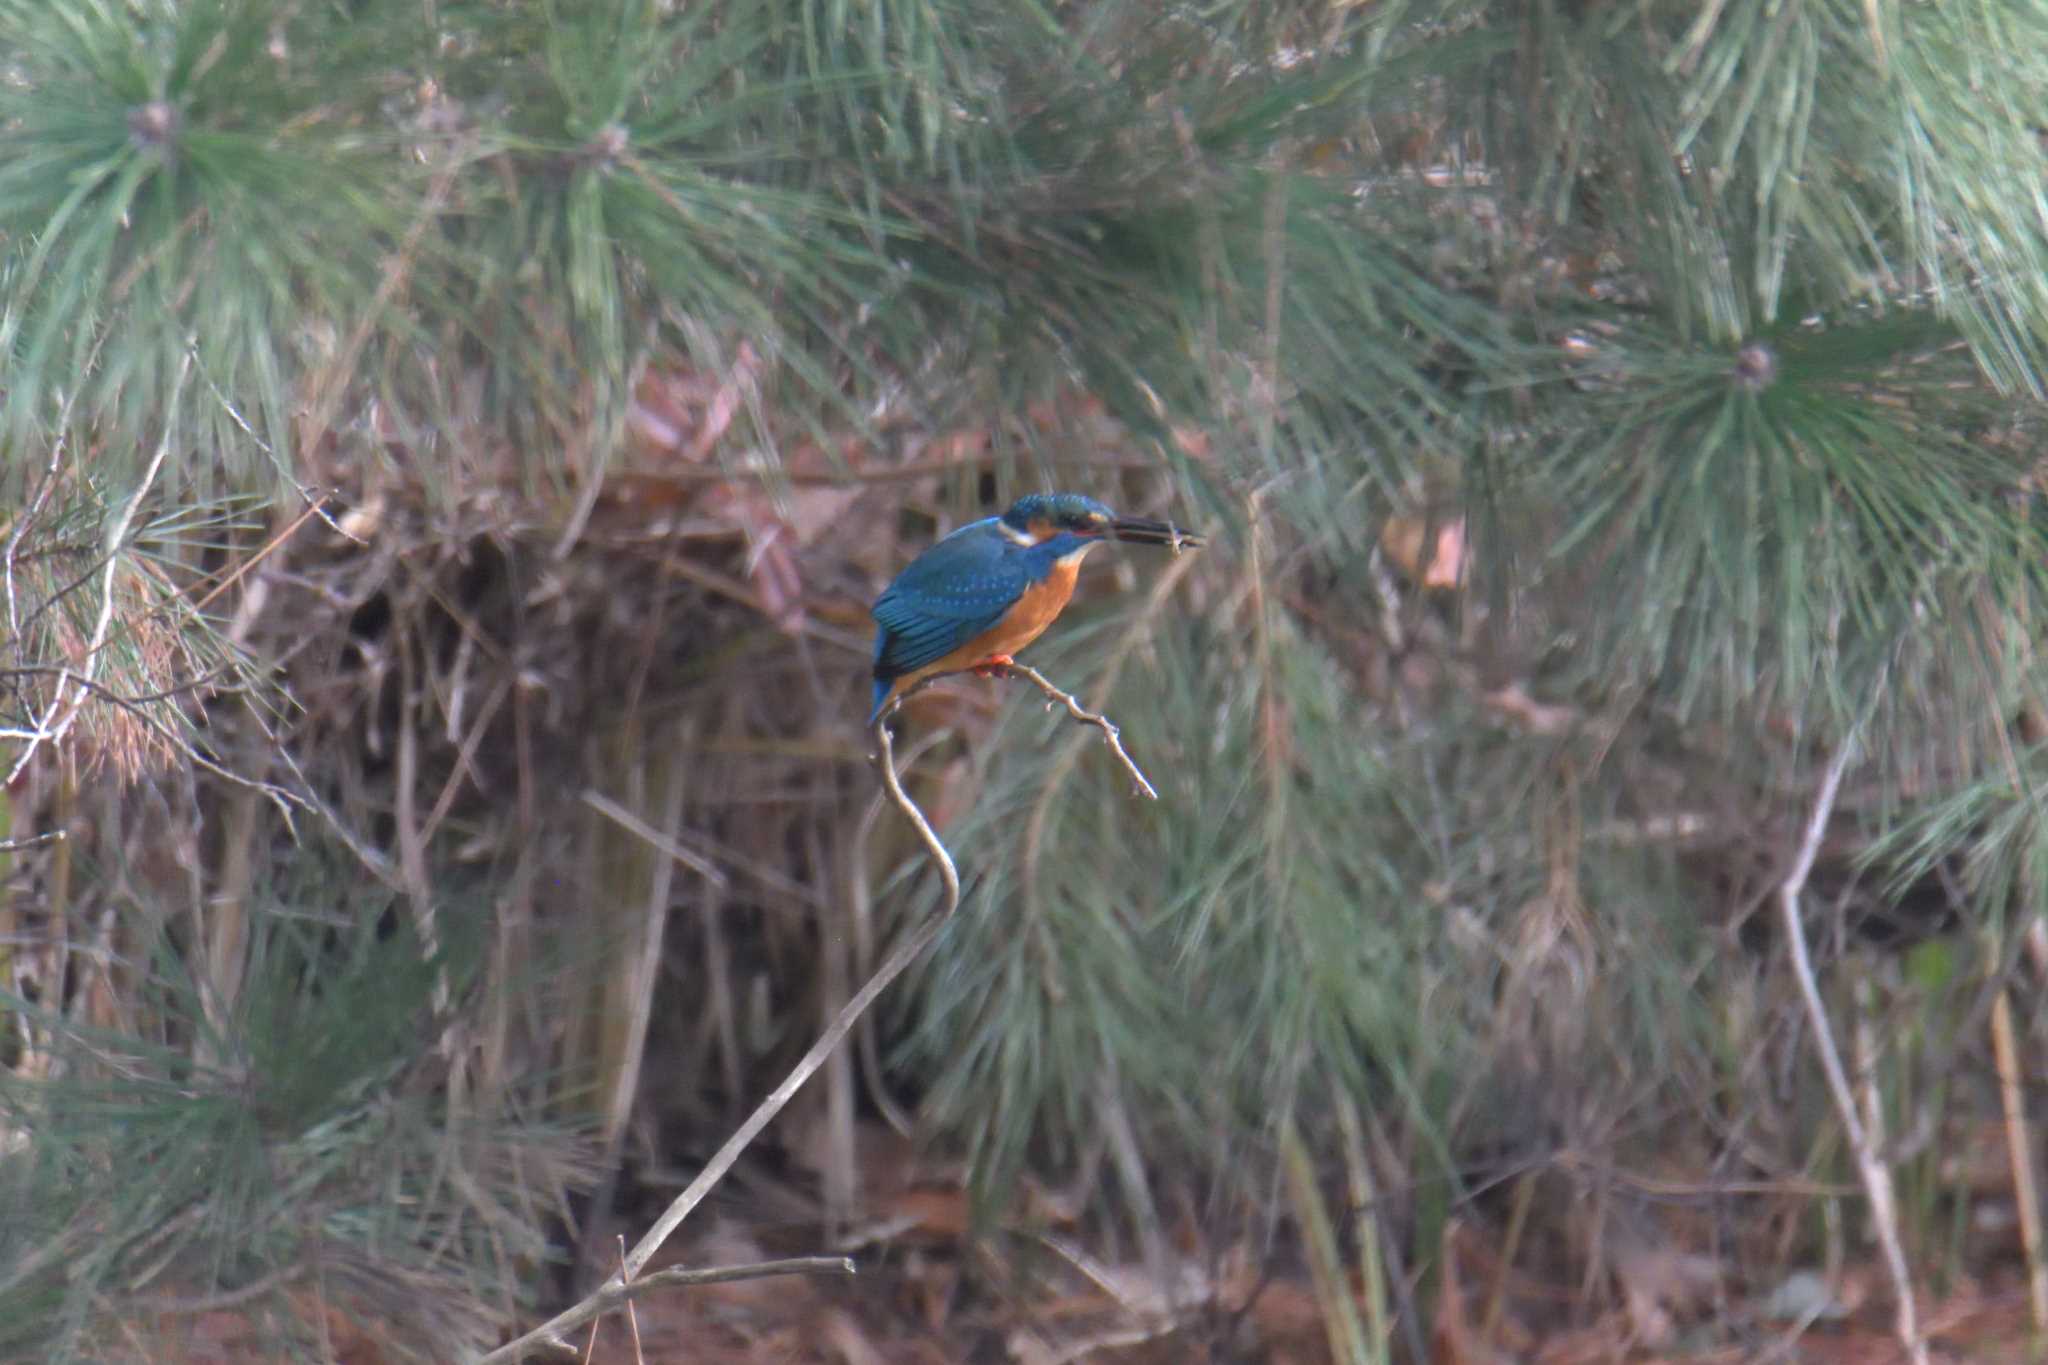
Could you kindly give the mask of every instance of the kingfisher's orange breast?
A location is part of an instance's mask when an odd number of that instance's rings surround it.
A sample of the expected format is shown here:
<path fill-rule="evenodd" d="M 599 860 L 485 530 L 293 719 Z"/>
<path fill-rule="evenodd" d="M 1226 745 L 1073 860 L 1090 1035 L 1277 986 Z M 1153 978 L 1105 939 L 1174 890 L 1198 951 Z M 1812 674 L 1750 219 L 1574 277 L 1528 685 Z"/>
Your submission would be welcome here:
<path fill-rule="evenodd" d="M 936 660 L 895 679 L 889 695 L 898 696 L 927 677 L 967 671 L 998 656 L 1013 655 L 1037 639 L 1061 613 L 1075 590 L 1081 560 L 1090 545 L 1086 545 L 1054 563 L 1046 578 L 1026 588 L 996 625 Z"/>
<path fill-rule="evenodd" d="M 1073 595 L 1082 555 L 1077 553 L 1055 562 L 1047 578 L 1028 587 L 994 627 L 979 634 L 940 658 L 897 679 L 891 694 L 903 692 L 926 677 L 966 671 L 999 655 L 1013 655 L 1039 637 L 1059 615 Z"/>
<path fill-rule="evenodd" d="M 1071 599 L 1077 582 L 1081 552 L 1055 562 L 1046 578 L 1028 587 L 995 627 L 969 643 L 968 649 L 980 648 L 977 659 L 1002 654 L 1014 654 L 1036 639 L 1055 620 Z"/>

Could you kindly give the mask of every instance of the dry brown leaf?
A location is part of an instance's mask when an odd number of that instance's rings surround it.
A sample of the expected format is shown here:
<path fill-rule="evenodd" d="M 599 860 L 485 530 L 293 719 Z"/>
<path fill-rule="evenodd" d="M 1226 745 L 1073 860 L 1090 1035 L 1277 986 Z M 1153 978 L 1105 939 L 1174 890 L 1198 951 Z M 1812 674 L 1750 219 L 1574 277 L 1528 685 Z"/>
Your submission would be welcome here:
<path fill-rule="evenodd" d="M 1568 733 L 1579 723 L 1580 715 L 1574 708 L 1540 702 L 1531 697 L 1518 680 L 1485 694 L 1482 699 L 1487 708 L 1497 713 L 1529 734 L 1547 736 Z"/>
<path fill-rule="evenodd" d="M 932 1238 L 956 1239 L 964 1237 L 971 1227 L 971 1206 L 966 1190 L 926 1187 L 901 1190 L 884 1202 L 884 1216 L 902 1222 L 905 1231 L 914 1231 Z"/>
<path fill-rule="evenodd" d="M 702 510 L 733 525 L 744 535 L 747 546 L 746 576 L 762 610 L 778 628 L 790 635 L 800 632 L 806 620 L 803 578 L 795 555 L 794 534 L 766 493 L 755 488 L 723 483 L 699 500 Z"/>
<path fill-rule="evenodd" d="M 1470 553 L 1464 516 L 1433 521 L 1423 516 L 1392 516 L 1384 524 L 1379 542 L 1386 557 L 1407 579 L 1429 589 L 1453 589 L 1461 586 L 1470 578 Z"/>
<path fill-rule="evenodd" d="M 1311 1286 L 1291 1281 L 1275 1280 L 1263 1286 L 1250 1306 L 1251 1316 L 1263 1339 L 1327 1338 L 1320 1303 Z"/>
<path fill-rule="evenodd" d="M 1954 1190 L 1972 1195 L 2006 1195 L 2011 1192 L 2012 1178 L 2006 1128 L 2001 1117 L 1986 1115 L 1977 1117 L 1959 1116 L 1950 1119 L 1944 1133 L 1939 1171 L 1942 1182 Z"/>
<path fill-rule="evenodd" d="M 658 516 L 676 511 L 689 501 L 689 490 L 676 479 L 657 474 L 627 471 L 609 476 L 602 491 L 600 505 L 610 523 L 640 526 Z"/>
<path fill-rule="evenodd" d="M 841 529 L 861 496 L 860 489 L 819 486 L 806 486 L 791 490 L 785 519 L 795 536 L 798 545 L 808 547 L 830 532 Z"/>
<path fill-rule="evenodd" d="M 749 341 L 741 341 L 733 367 L 721 382 L 706 408 L 696 437 L 684 457 L 693 461 L 702 461 L 727 430 L 745 395 L 752 391 L 757 381 L 760 364 L 759 357 Z"/>
<path fill-rule="evenodd" d="M 718 390 L 715 382 L 686 365 L 650 366 L 638 382 L 627 416 L 628 435 L 650 450 L 673 453 L 692 442 L 701 424 L 701 412 Z"/>
<path fill-rule="evenodd" d="M 729 429 L 742 404 L 758 385 L 762 363 L 760 353 L 747 341 L 741 341 L 729 369 L 715 377 L 683 362 L 650 365 L 636 385 L 626 420 L 628 436 L 642 449 L 674 456 L 693 463 L 702 463 Z"/>

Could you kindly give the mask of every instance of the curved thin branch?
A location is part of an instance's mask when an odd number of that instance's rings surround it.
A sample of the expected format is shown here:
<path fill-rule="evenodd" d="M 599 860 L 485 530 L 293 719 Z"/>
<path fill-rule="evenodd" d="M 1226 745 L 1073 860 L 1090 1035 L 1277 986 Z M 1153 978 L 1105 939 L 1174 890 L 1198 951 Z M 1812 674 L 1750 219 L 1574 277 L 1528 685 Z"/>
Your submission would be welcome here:
<path fill-rule="evenodd" d="M 1814 1034 L 1816 1050 L 1870 1205 L 1872 1222 L 1897 1299 L 1895 1331 L 1912 1365 L 1927 1365 L 1928 1351 L 1917 1324 L 1913 1285 L 1900 1238 L 1891 1171 L 1863 1123 L 1828 1020 L 1805 941 L 1799 901 L 1814 864 L 1847 769 L 1855 751 L 1862 723 L 1860 719 L 1830 760 L 1812 808 L 1792 868 L 1778 889 L 1778 898 L 1792 966 Z"/>
<path fill-rule="evenodd" d="M 958 868 L 924 813 L 903 790 L 887 725 L 896 708 L 892 707 L 870 727 L 877 746 L 876 759 L 888 797 L 914 828 L 941 876 L 945 892 L 939 908 L 899 943 L 865 984 L 840 1009 L 807 1052 L 710 1159 L 694 1181 L 669 1205 L 623 1261 L 622 1268 L 586 1297 L 533 1330 L 475 1360 L 474 1365 L 510 1365 L 541 1349 L 573 1357 L 577 1351 L 562 1336 L 635 1294 L 656 1285 L 702 1283 L 721 1278 L 742 1278 L 743 1273 L 785 1273 L 758 1266 L 708 1271 L 666 1270 L 642 1277 L 638 1272 L 738 1161 L 740 1156 L 838 1047 L 873 1003 L 936 939 L 959 908 L 962 894 Z M 1052 702 L 1062 704 L 1076 721 L 1099 729 L 1144 796 L 1157 800 L 1157 791 L 1123 749 L 1117 726 L 1101 714 L 1090 712 L 1030 666 L 1009 664 L 1000 671 L 1032 681 Z M 768 1264 L 803 1269 L 853 1269 L 844 1258 L 811 1258 L 805 1261 Z M 937 679 L 927 679 L 898 697 L 899 702 Z"/>
<path fill-rule="evenodd" d="M 988 676 L 1015 677 L 1031 682 L 1044 694 L 1050 704 L 1061 706 L 1077 722 L 1100 729 L 1115 756 L 1131 777 L 1138 793 L 1153 801 L 1159 799 L 1159 793 L 1122 745 L 1120 728 L 1104 714 L 1088 711 L 1074 695 L 1062 689 L 1033 667 L 1011 661 L 981 666 L 970 671 Z M 897 696 L 878 723 L 883 724 L 912 697 L 945 678 L 961 675 L 948 673 L 926 677 Z"/>
<path fill-rule="evenodd" d="M 878 721 L 872 730 L 879 746 L 877 760 L 890 799 L 912 824 L 940 872 L 945 894 L 939 909 L 907 936 L 892 952 L 862 988 L 850 998 L 792 1070 L 716 1152 L 696 1179 L 672 1202 L 625 1259 L 625 1274 L 633 1279 L 629 1288 L 616 1273 L 588 1297 L 535 1329 L 480 1358 L 475 1365 L 509 1365 L 537 1349 L 573 1350 L 560 1335 L 594 1318 L 628 1294 L 657 1283 L 691 1283 L 666 1271 L 640 1278 L 638 1272 L 736 1162 L 742 1153 L 828 1058 L 878 996 L 930 946 L 958 908 L 962 893 L 957 868 L 923 813 L 905 793 L 895 769 L 893 749 L 885 721 Z"/>
<path fill-rule="evenodd" d="M 1087 711 L 1073 695 L 1059 688 L 1033 667 L 1013 662 L 999 667 L 998 671 L 1007 676 L 1021 677 L 1037 686 L 1052 703 L 1064 706 L 1069 715 L 1078 722 L 1100 729 L 1109 747 L 1131 777 L 1139 793 L 1151 800 L 1158 800 L 1157 791 L 1122 745 L 1119 728 L 1103 714 Z"/>

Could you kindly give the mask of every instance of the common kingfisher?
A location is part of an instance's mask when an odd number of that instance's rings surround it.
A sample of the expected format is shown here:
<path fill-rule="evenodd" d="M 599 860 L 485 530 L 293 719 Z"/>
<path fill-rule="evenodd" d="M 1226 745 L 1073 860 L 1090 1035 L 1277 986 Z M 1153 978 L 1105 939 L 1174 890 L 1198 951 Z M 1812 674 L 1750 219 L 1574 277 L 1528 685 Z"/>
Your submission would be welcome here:
<path fill-rule="evenodd" d="M 873 664 L 873 723 L 906 691 L 930 676 L 1005 666 L 1052 623 L 1072 597 L 1082 557 L 1103 539 L 1198 549 L 1204 539 L 1165 520 L 1117 516 L 1095 499 L 1071 492 L 1021 496 L 1005 513 L 961 526 L 916 557 L 887 588 L 871 608 L 878 627 Z"/>

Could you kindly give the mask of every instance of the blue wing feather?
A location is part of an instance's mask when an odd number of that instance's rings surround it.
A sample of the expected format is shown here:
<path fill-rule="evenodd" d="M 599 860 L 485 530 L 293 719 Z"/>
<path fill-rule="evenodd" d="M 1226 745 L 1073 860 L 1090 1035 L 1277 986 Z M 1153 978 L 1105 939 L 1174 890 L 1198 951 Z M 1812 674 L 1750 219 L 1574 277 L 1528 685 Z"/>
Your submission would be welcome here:
<path fill-rule="evenodd" d="M 895 680 L 937 661 L 997 625 L 1030 585 L 1046 577 L 1056 562 L 1089 542 L 1065 531 L 1029 547 L 1020 545 L 999 528 L 999 519 L 991 518 L 961 527 L 918 556 L 879 597 L 871 611 L 879 627 L 874 650 L 874 716 L 879 714 Z"/>
<path fill-rule="evenodd" d="M 997 528 L 997 519 L 991 518 L 961 527 L 916 558 L 877 600 L 871 612 L 879 627 L 875 648 L 874 675 L 880 685 L 933 662 L 980 633 L 994 627 L 1030 584 L 1038 556 L 1023 552 Z"/>

